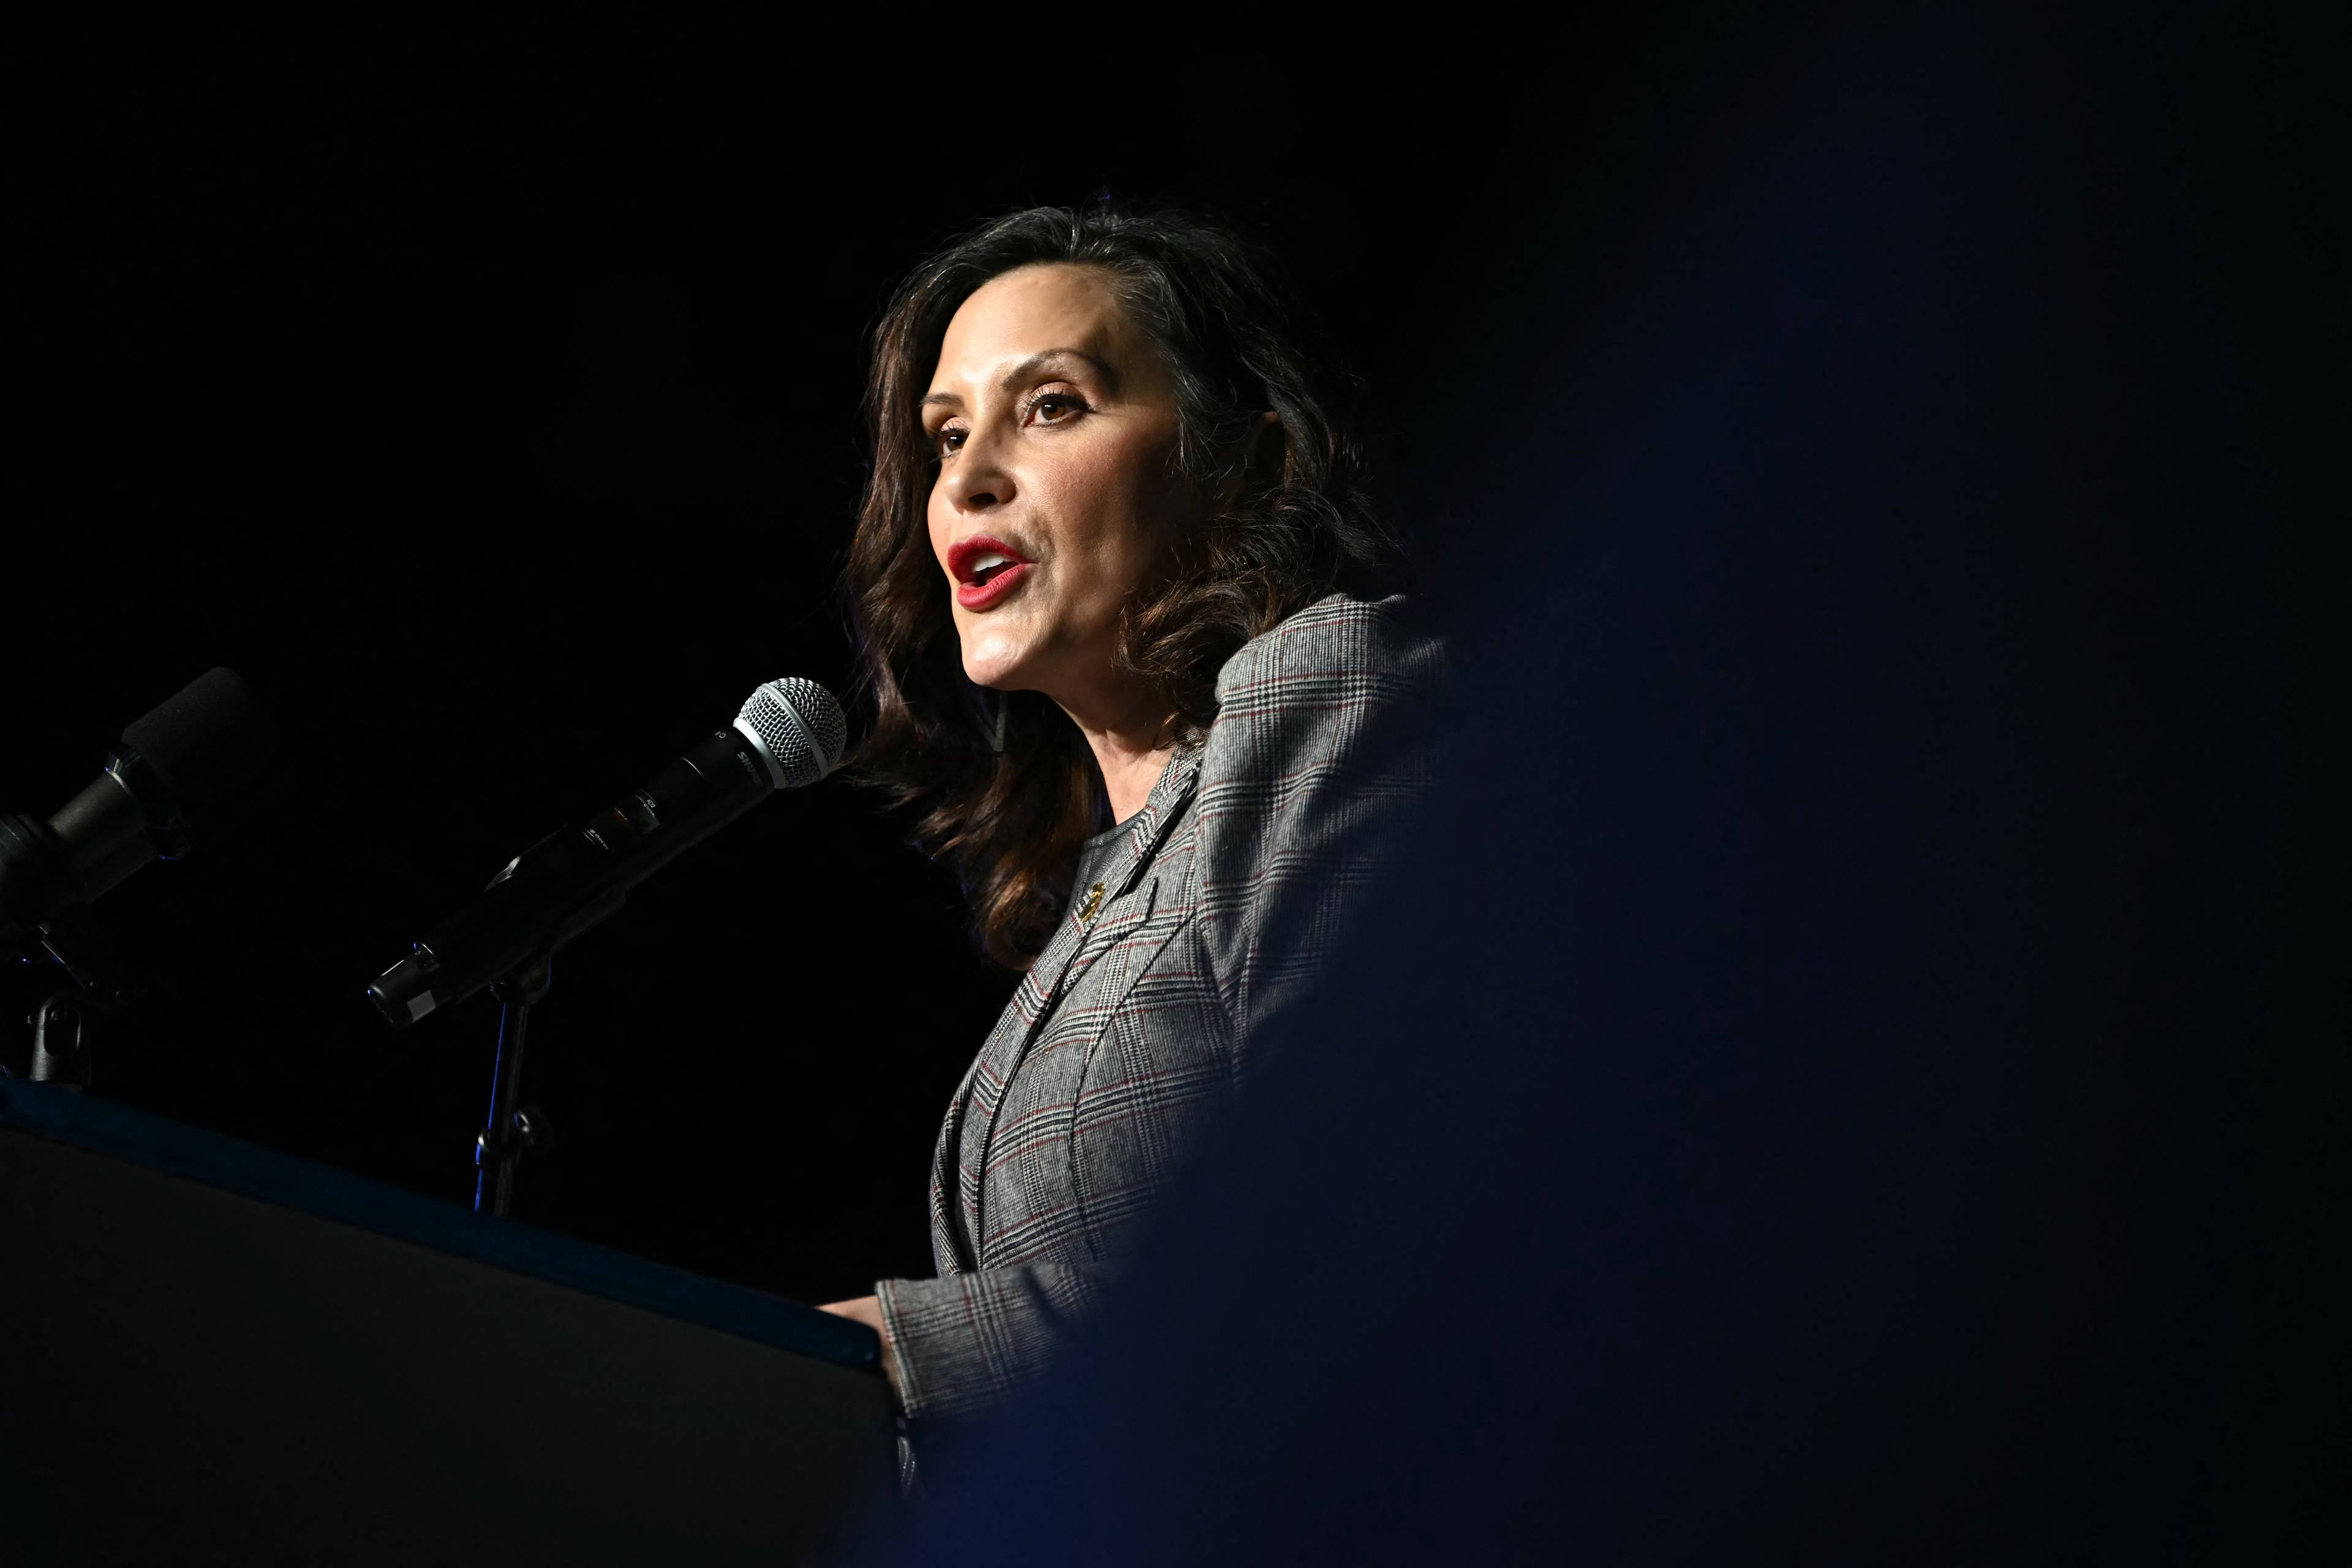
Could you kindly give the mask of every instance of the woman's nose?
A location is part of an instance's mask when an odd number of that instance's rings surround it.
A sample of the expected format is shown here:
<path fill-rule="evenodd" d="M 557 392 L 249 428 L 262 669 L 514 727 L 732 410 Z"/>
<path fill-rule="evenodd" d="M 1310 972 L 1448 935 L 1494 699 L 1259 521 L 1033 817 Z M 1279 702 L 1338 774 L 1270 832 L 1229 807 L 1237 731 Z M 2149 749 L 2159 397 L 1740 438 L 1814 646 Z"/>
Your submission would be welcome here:
<path fill-rule="evenodd" d="M 948 499 L 959 511 L 973 512 L 1002 506 L 1011 500 L 1014 491 L 1012 477 L 1001 462 L 1002 449 L 997 441 L 976 433 L 968 437 L 941 481 Z"/>

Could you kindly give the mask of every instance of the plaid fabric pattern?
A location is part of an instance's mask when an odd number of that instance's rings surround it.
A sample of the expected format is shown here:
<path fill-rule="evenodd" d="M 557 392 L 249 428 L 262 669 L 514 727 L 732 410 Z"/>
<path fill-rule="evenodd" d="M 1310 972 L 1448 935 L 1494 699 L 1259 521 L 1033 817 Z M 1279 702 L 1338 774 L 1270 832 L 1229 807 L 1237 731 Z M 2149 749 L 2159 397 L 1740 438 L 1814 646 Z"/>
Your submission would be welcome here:
<path fill-rule="evenodd" d="M 937 1145 L 930 1193 L 936 1279 L 880 1281 L 877 1290 L 906 1412 L 919 1420 L 979 1411 L 1041 1371 L 1071 1322 L 1088 1310 L 1118 1259 L 1121 1234 L 1167 1187 L 1202 1123 L 1244 1079 L 1252 1039 L 1318 969 L 1365 881 L 1377 872 L 1382 833 L 1428 784 L 1426 758 L 1405 740 L 1415 697 L 1435 678 L 1437 645 L 1406 629 L 1401 598 L 1368 603 L 1333 595 L 1243 647 L 1219 674 L 1219 714 L 1201 747 L 1175 755 L 1101 873 L 1106 895 L 1088 919 L 1079 899 L 1022 981 L 952 1100 Z"/>

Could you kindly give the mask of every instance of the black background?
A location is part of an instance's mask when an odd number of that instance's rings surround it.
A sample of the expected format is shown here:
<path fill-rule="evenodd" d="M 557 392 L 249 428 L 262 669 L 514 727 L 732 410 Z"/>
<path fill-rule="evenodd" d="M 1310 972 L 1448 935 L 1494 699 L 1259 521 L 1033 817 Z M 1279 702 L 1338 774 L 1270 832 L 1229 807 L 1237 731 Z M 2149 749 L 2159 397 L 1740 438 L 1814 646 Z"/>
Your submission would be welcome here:
<path fill-rule="evenodd" d="M 1110 195 L 1215 210 L 1271 242 L 1368 380 L 1367 413 L 1416 519 L 1414 449 L 1459 443 L 1490 420 L 1482 369 L 1510 339 L 1496 293 L 1565 283 L 1573 254 L 1534 238 L 1612 200 L 1611 144 L 1656 109 L 1658 70 L 1730 24 L 1585 24 L 1508 91 L 1490 63 L 1441 92 L 1416 74 L 1373 91 L 1329 80 L 1310 49 L 1286 64 L 1293 88 L 1246 108 L 1173 80 L 1124 92 L 1114 79 L 873 103 L 822 83 L 731 68 L 719 48 L 583 61 L 524 50 L 396 68 L 361 52 L 226 51 L 77 76 L 19 156 L 19 521 L 10 550 L 19 633 L 0 777 L 6 809 L 48 814 L 89 778 L 122 726 L 217 662 L 244 670 L 284 716 L 289 751 L 273 785 L 199 855 L 142 873 L 101 913 L 154 988 L 99 1040 L 98 1092 L 451 1199 L 468 1199 L 497 1021 L 488 997 L 395 1037 L 365 1006 L 362 987 L 517 850 L 640 782 L 776 675 L 805 674 L 845 692 L 851 657 L 835 584 L 864 471 L 858 405 L 866 333 L 892 287 L 926 249 L 1001 209 Z M 865 1293 L 875 1278 L 929 1271 L 924 1188 L 937 1117 L 1012 983 L 973 952 L 951 879 L 904 847 L 905 826 L 839 782 L 772 804 L 633 897 L 629 911 L 564 956 L 532 1032 L 523 1099 L 544 1106 L 560 1146 L 520 1173 L 518 1217 L 808 1300 Z M 48 971 L 8 978 L 0 1043 L 20 1068 Z M 1444 591 L 1444 522 L 1423 567 L 1425 592 Z"/>
<path fill-rule="evenodd" d="M 101 910 L 157 988 L 100 1041 L 100 1092 L 455 1199 L 467 1196 L 496 1018 L 486 1000 L 394 1037 L 360 989 L 518 848 L 646 776 L 775 674 L 846 675 L 835 581 L 858 488 L 861 343 L 888 289 L 923 249 L 996 209 L 1111 192 L 1219 207 L 1275 243 L 1368 374 L 1422 578 L 1480 684 L 1422 892 L 1365 952 L 1279 1121 L 1167 1211 L 1159 1284 L 1101 1363 L 1137 1381 L 1066 1386 L 945 1536 L 1024 1560 L 1087 1509 L 1124 1543 L 1179 1477 L 1193 1531 L 1266 1543 L 1265 1519 L 1412 1557 L 1392 1519 L 1549 1539 L 1566 1508 L 1669 1561 L 1832 1519 L 1966 1559 L 2032 1515 L 2101 1556 L 2277 1556 L 2341 1470 L 2341 1061 L 2345 1030 L 2338 517 L 2339 179 L 2316 166 L 2342 39 L 2274 17 L 2075 7 L 1663 11 L 1343 60 L 1327 38 L 1271 62 L 1236 44 L 1146 80 L 1134 41 L 1007 72 L 982 46 L 1030 36 L 986 17 L 911 16 L 896 51 L 642 51 L 588 67 L 533 50 L 397 68 L 360 54 L 89 73 L 24 142 L 17 189 L 18 505 L 1 561 L 14 639 L 0 806 L 47 814 L 89 779 L 119 729 L 214 662 L 236 662 L 289 716 L 289 763 L 220 844 L 123 887 Z M 953 888 L 871 803 L 833 784 L 763 806 L 559 961 L 527 1077 L 561 1143 L 520 1174 L 520 1217 L 811 1300 L 925 1270 L 923 1180 L 939 1111 L 1011 983 L 971 952 Z M 43 977 L 19 974 L 0 1020 L 16 1052 Z M 1174 1528 L 1150 1537 L 1169 1562 L 1218 1555 Z M 1528 1091 L 1487 1094 L 1501 1058 Z"/>

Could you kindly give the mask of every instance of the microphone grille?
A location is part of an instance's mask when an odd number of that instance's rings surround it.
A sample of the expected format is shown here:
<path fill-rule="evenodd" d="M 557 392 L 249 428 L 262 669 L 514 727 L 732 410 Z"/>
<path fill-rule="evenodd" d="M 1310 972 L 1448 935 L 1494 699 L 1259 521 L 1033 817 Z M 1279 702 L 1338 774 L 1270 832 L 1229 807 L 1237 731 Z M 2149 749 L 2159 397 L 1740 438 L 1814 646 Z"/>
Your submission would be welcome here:
<path fill-rule="evenodd" d="M 744 705 L 735 724 L 756 741 L 767 756 L 778 788 L 792 788 L 812 784 L 826 775 L 839 763 L 846 743 L 846 721 L 841 707 L 830 692 L 814 681 L 795 677 L 770 681 L 757 689 Z"/>

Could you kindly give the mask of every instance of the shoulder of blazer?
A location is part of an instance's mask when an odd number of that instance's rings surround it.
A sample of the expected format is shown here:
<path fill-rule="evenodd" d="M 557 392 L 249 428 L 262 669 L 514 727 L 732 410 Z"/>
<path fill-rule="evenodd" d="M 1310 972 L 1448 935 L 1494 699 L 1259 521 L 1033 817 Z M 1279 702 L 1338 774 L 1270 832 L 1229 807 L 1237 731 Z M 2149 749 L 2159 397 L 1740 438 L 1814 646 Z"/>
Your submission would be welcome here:
<path fill-rule="evenodd" d="M 1417 689 L 1434 679 L 1441 658 L 1440 643 L 1423 628 L 1403 595 L 1370 602 L 1336 594 L 1310 605 L 1243 646 L 1222 666 L 1215 687 L 1220 710 L 1205 745 L 1204 767 L 1213 769 L 1219 762 L 1216 731 L 1265 716 L 1306 715 L 1321 707 L 1353 704 Z"/>
<path fill-rule="evenodd" d="M 1193 877 L 1210 967 L 1237 1021 L 1249 1017 L 1261 995 L 1312 971 L 1328 939 L 1385 855 L 1396 819 L 1430 783 L 1425 698 L 1442 671 L 1443 649 L 1398 596 L 1371 603 L 1335 595 L 1308 606 L 1239 649 L 1219 675 L 1220 711 L 1206 738 L 1194 799 Z"/>
<path fill-rule="evenodd" d="M 1202 745 L 1195 816 L 1214 816 L 1222 797 L 1234 791 L 1293 787 L 1318 765 L 1355 762 L 1364 742 L 1384 740 L 1390 716 L 1433 686 L 1443 667 L 1443 645 L 1418 623 L 1402 595 L 1370 602 L 1335 594 L 1307 606 L 1237 650 L 1222 668 L 1215 686 L 1220 710 Z"/>

